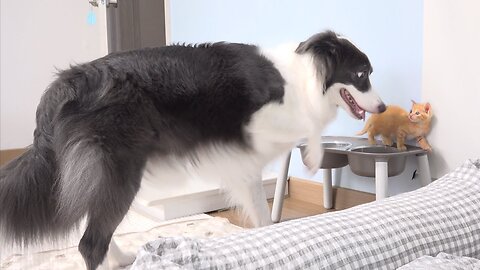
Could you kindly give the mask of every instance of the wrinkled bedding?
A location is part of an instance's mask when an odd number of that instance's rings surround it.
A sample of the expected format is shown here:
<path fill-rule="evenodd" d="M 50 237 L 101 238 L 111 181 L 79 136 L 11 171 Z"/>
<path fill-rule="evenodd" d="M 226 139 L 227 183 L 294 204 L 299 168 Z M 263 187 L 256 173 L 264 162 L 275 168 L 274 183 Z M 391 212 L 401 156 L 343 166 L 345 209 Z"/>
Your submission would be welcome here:
<path fill-rule="evenodd" d="M 467 161 L 461 166 L 426 187 L 379 201 L 366 204 L 341 211 L 285 222 L 262 228 L 249 230 L 222 237 L 203 239 L 184 237 L 166 237 L 153 240 L 141 248 L 131 269 L 331 269 L 396 269 L 413 261 L 422 256 L 435 256 L 442 252 L 458 256 L 480 259 L 480 159 Z"/>
<path fill-rule="evenodd" d="M 480 269 L 480 260 L 475 258 L 458 256 L 441 252 L 436 256 L 423 256 L 411 262 L 406 265 L 399 268 L 398 270 L 476 270 Z"/>
<path fill-rule="evenodd" d="M 159 223 L 151 220 L 131 211 L 127 216 L 115 233 L 114 238 L 116 242 L 120 247 L 122 251 L 135 253 L 143 244 L 152 239 L 163 236 L 183 236 L 195 238 L 199 238 L 218 237 L 244 230 L 230 223 L 227 219 L 209 216 L 204 214 L 186 217 Z M 37 250 L 32 250 L 28 253 L 13 252 L 12 254 L 5 254 L 5 250 L 0 245 L 0 269 L 4 270 L 52 270 L 56 269 L 63 270 L 74 270 L 85 269 L 85 264 L 83 259 L 78 251 L 77 245 L 80 234 L 70 242 L 62 246 L 42 247 Z M 114 269 L 118 269 L 114 264 L 109 265 Z"/>

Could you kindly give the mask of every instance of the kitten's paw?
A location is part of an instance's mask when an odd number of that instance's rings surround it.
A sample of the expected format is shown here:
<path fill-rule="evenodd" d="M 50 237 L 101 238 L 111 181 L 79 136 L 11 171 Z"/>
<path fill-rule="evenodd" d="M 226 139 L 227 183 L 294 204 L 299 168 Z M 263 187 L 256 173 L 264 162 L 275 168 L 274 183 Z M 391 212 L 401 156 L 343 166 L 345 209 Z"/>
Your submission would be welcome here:
<path fill-rule="evenodd" d="M 382 141 L 385 146 L 391 146 L 393 145 L 393 141 L 390 139 L 384 137 L 383 136 Z"/>
<path fill-rule="evenodd" d="M 406 151 L 407 149 L 408 148 L 404 145 L 400 146 L 397 146 L 397 149 L 400 151 Z"/>
<path fill-rule="evenodd" d="M 421 148 L 426 151 L 430 153 L 433 151 L 431 147 L 432 146 L 422 146 Z"/>

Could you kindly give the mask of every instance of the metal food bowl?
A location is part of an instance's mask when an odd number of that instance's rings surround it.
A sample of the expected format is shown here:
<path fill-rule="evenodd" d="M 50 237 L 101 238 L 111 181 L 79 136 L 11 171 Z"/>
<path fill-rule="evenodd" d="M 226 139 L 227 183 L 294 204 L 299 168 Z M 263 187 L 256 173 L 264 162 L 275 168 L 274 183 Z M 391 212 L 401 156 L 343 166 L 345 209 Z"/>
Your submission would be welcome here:
<path fill-rule="evenodd" d="M 346 142 L 323 142 L 322 145 L 324 151 L 325 149 L 323 159 L 319 168 L 323 169 L 340 168 L 348 165 L 348 159 L 346 153 L 337 153 L 329 150 L 338 150 L 345 151 L 349 149 L 353 144 Z M 306 144 L 302 144 L 298 146 L 301 152 L 302 162 L 306 165 L 305 159 L 306 157 Z"/>
<path fill-rule="evenodd" d="M 388 163 L 388 176 L 394 176 L 398 175 L 403 172 L 405 168 L 406 160 L 406 156 L 400 151 L 396 148 L 387 146 L 376 145 L 374 146 L 361 146 L 353 148 L 348 151 L 348 162 L 353 173 L 362 176 L 371 177 L 375 177 L 375 164 L 376 160 L 386 160 Z"/>
<path fill-rule="evenodd" d="M 323 142 L 322 145 L 323 148 L 326 149 L 333 149 L 344 150 L 348 150 L 352 145 L 351 143 L 345 142 Z"/>

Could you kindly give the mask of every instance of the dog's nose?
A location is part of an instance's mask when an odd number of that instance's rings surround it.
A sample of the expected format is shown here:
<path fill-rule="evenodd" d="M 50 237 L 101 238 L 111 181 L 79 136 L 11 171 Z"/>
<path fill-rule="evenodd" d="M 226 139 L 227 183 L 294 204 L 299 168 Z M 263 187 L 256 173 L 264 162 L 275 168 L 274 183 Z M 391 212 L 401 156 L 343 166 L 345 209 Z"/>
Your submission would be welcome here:
<path fill-rule="evenodd" d="M 378 113 L 383 113 L 386 109 L 386 107 L 384 103 L 382 102 L 378 107 Z"/>

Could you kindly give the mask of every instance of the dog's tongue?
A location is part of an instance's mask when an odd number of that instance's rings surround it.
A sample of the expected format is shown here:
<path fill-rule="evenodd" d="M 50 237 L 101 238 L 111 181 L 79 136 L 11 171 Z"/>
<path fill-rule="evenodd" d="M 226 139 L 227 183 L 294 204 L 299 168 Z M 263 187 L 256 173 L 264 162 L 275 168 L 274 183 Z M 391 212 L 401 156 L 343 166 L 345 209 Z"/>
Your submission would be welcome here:
<path fill-rule="evenodd" d="M 360 115 L 362 120 L 365 121 L 366 116 L 365 118 L 366 111 L 362 109 L 358 108 L 357 109 L 356 111 L 358 115 Z"/>

